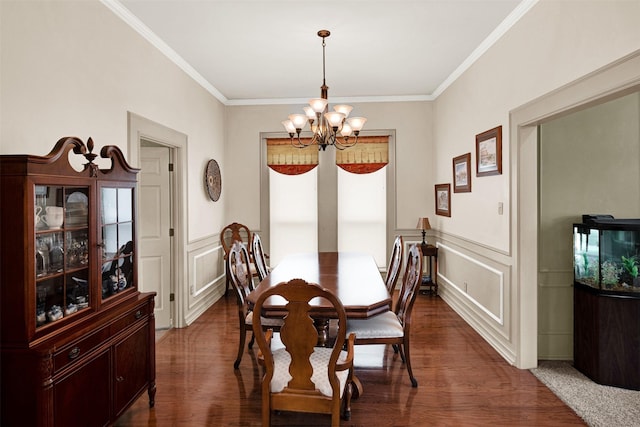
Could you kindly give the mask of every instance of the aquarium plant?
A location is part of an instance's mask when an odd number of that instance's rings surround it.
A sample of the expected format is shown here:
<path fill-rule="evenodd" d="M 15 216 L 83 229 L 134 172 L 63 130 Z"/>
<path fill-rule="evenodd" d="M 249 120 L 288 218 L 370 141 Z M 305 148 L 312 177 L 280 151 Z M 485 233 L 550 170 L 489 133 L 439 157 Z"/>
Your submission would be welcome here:
<path fill-rule="evenodd" d="M 624 282 L 629 285 L 636 286 L 640 286 L 640 281 L 638 278 L 639 273 L 638 262 L 638 255 L 628 257 L 622 256 L 621 259 L 624 273 L 622 278 Z"/>
<path fill-rule="evenodd" d="M 623 269 L 622 267 L 617 267 L 616 264 L 610 261 L 605 261 L 602 265 L 601 269 L 602 279 L 602 283 L 605 287 L 610 288 L 619 283 L 619 279 L 618 278 Z"/>
<path fill-rule="evenodd" d="M 637 260 L 637 256 L 633 255 L 635 256 L 627 257 L 623 256 L 621 257 L 622 261 L 622 264 L 625 271 L 634 278 L 637 278 L 639 272 Z"/>

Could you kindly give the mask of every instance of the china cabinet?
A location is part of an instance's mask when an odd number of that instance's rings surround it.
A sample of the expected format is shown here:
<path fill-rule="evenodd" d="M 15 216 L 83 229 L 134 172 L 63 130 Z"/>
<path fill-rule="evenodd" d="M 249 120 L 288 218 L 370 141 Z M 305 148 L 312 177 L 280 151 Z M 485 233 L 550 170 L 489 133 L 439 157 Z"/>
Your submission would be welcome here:
<path fill-rule="evenodd" d="M 128 165 L 121 151 L 115 146 L 103 146 L 99 156 L 93 153 L 94 144 L 90 137 L 86 144 L 76 137 L 66 137 L 59 140 L 47 156 L 23 155 L 0 155 L 0 220 L 2 239 L 0 258 L 0 295 L 2 395 L 1 426 L 108 426 L 146 390 L 150 406 L 154 406 L 155 386 L 155 327 L 153 314 L 155 293 L 140 293 L 137 284 L 136 247 L 136 178 L 138 170 Z"/>

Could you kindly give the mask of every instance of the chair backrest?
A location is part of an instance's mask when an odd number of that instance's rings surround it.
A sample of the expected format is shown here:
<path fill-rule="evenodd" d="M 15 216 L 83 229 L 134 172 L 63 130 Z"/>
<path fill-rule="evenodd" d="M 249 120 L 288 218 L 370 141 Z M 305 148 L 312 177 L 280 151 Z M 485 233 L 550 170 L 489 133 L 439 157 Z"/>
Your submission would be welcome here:
<path fill-rule="evenodd" d="M 230 273 L 230 280 L 236 292 L 238 303 L 241 307 L 245 307 L 246 297 L 254 288 L 251 271 L 250 270 L 250 261 L 249 254 L 245 245 L 240 241 L 234 241 L 230 248 L 227 259 L 227 266 Z"/>
<path fill-rule="evenodd" d="M 336 365 L 345 341 L 346 329 L 346 314 L 343 306 L 335 295 L 316 284 L 309 283 L 302 279 L 294 279 L 287 282 L 282 282 L 261 293 L 254 306 L 254 313 L 260 313 L 265 299 L 278 294 L 287 301 L 284 311 L 284 323 L 280 330 L 280 338 L 290 356 L 289 373 L 291 378 L 281 392 L 272 392 L 271 382 L 282 379 L 274 376 L 274 356 L 266 340 L 260 316 L 254 316 L 253 329 L 255 338 L 264 359 L 265 372 L 262 385 L 263 411 L 268 407 L 272 394 L 278 394 L 279 408 L 285 407 L 293 411 L 307 409 L 312 412 L 318 412 L 318 405 L 325 409 L 328 404 L 339 407 L 341 394 L 339 380 L 336 375 Z M 331 396 L 326 396 L 319 391 L 312 380 L 313 371 L 310 359 L 318 341 L 318 332 L 310 315 L 312 308 L 308 301 L 317 297 L 324 298 L 333 306 L 338 320 L 336 339 L 330 354 L 328 365 L 328 380 L 331 386 Z"/>
<path fill-rule="evenodd" d="M 395 288 L 399 275 L 402 263 L 403 257 L 403 240 L 402 236 L 396 236 L 392 248 L 392 250 L 387 268 L 387 274 L 385 282 L 387 288 L 390 294 L 392 294 Z"/>
<path fill-rule="evenodd" d="M 419 244 L 413 244 L 410 248 L 408 254 L 400 294 L 396 303 L 395 312 L 403 326 L 405 335 L 409 333 L 409 328 L 412 309 L 421 284 L 422 272 L 422 253 Z"/>
<path fill-rule="evenodd" d="M 263 249 L 260 237 L 257 233 L 253 233 L 251 244 L 251 249 L 253 254 L 253 258 L 255 265 L 256 271 L 258 275 L 258 280 L 261 281 L 268 275 L 268 269 L 266 263 L 266 258 Z"/>
<path fill-rule="evenodd" d="M 235 222 L 228 225 L 223 228 L 220 234 L 220 238 L 225 254 L 226 258 L 232 245 L 236 241 L 241 241 L 246 245 L 247 249 L 250 245 L 251 233 L 248 227 L 239 223 Z"/>

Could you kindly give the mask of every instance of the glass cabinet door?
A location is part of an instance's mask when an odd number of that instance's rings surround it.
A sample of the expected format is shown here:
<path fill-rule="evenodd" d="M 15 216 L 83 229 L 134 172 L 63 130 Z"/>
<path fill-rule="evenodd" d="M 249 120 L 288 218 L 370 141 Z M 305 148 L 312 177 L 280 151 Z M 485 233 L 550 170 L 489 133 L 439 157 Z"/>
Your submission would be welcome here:
<path fill-rule="evenodd" d="M 35 249 L 36 319 L 36 326 L 40 327 L 57 321 L 89 307 L 90 293 L 88 282 L 90 265 L 89 260 L 89 235 L 88 230 L 89 216 L 89 187 L 35 185 L 34 222 Z"/>
<path fill-rule="evenodd" d="M 134 241 L 133 202 L 134 192 L 132 188 L 122 188 L 102 187 L 101 192 L 101 204 L 102 262 L 101 272 L 102 282 L 102 299 L 108 298 L 130 288 L 135 288 L 134 277 Z"/>

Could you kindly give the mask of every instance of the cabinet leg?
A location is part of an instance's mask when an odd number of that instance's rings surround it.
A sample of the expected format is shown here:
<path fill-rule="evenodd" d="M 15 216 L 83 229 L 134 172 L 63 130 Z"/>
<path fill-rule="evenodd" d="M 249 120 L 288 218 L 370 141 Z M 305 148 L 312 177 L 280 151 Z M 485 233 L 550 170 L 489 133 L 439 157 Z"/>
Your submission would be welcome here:
<path fill-rule="evenodd" d="M 149 402 L 149 407 L 152 408 L 154 407 L 155 403 L 156 386 L 155 381 L 154 381 L 149 384 L 148 390 Z"/>

